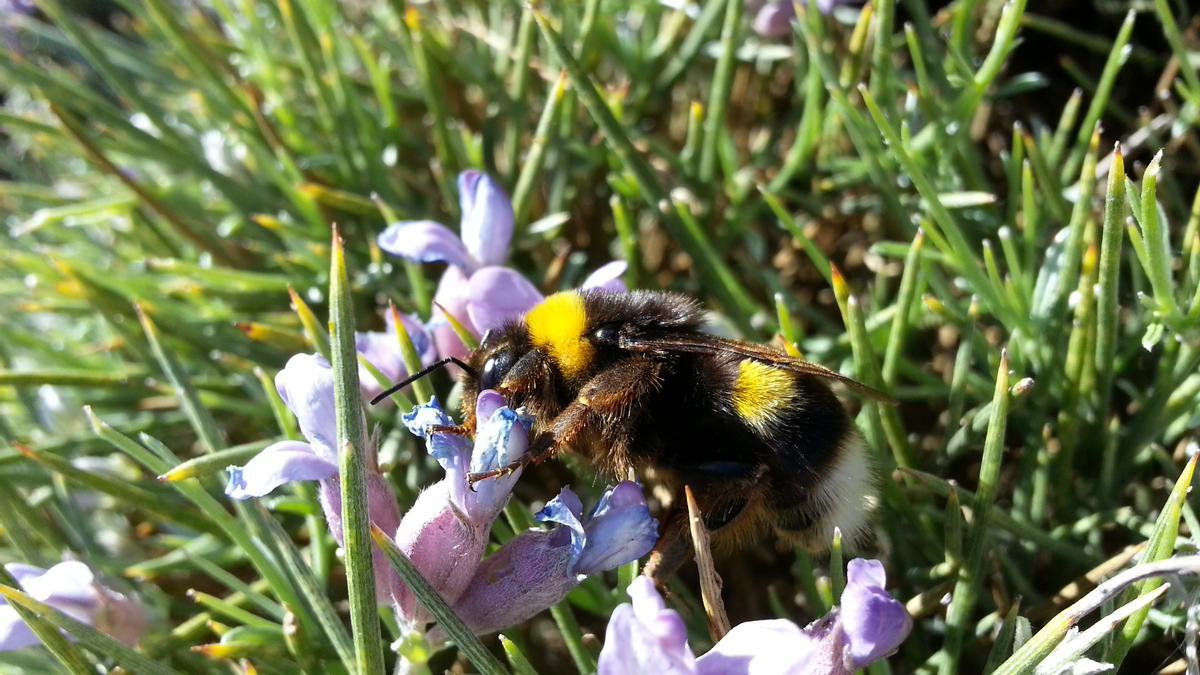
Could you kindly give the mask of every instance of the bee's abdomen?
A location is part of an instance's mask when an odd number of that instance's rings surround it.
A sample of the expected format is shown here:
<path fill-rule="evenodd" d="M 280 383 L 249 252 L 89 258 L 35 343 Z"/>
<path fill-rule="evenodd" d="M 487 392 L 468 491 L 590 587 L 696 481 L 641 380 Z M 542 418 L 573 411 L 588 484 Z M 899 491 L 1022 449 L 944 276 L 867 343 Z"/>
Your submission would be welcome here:
<path fill-rule="evenodd" d="M 851 543 L 861 538 L 866 528 L 867 514 L 874 499 L 875 489 L 873 474 L 863 444 L 857 435 L 851 434 L 846 438 L 824 470 L 802 488 L 786 475 L 776 472 L 767 479 L 777 484 L 776 489 L 771 490 L 767 506 L 772 514 L 770 522 L 779 535 L 811 551 L 822 551 L 828 549 L 836 527 L 841 530 L 844 540 Z"/>

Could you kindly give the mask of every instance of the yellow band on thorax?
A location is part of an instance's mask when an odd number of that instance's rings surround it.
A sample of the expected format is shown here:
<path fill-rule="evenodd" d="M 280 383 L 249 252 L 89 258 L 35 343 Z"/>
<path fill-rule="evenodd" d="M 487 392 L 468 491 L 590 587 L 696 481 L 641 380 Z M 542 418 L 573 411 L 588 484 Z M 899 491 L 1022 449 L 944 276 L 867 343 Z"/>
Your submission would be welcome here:
<path fill-rule="evenodd" d="M 569 379 L 582 374 L 591 364 L 594 354 L 594 348 L 585 338 L 587 319 L 583 298 L 578 292 L 568 291 L 554 294 L 548 297 L 526 314 L 525 320 L 533 346 L 543 350 L 555 361 L 563 375 Z"/>

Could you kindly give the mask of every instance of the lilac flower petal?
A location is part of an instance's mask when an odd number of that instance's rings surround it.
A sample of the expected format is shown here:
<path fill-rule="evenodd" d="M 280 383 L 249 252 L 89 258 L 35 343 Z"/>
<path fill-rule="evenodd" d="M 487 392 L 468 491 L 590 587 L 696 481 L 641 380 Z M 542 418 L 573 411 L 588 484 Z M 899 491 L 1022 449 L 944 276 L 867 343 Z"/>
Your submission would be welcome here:
<path fill-rule="evenodd" d="M 478 634 L 487 634 L 524 621 L 559 602 L 579 583 L 579 578 L 571 573 L 570 536 L 565 528 L 552 531 L 529 530 L 520 534 L 484 560 L 454 606 L 456 612 L 472 631 Z M 431 640 L 438 636 L 431 633 Z"/>
<path fill-rule="evenodd" d="M 611 569 L 640 558 L 651 550 L 658 538 L 658 523 L 650 514 L 640 487 L 636 482 L 624 481 L 605 492 L 585 526 L 586 536 L 584 549 L 578 560 L 576 571 L 581 574 L 591 574 Z"/>
<path fill-rule="evenodd" d="M 276 375 L 275 382 L 278 392 L 289 409 L 296 416 L 301 431 L 319 457 L 336 464 L 338 456 L 336 448 L 336 423 L 333 393 L 333 374 L 329 363 L 321 356 L 314 354 L 299 354 L 291 357 L 283 369 Z"/>
<path fill-rule="evenodd" d="M 0 652 L 13 651 L 39 645 L 40 641 L 19 616 L 14 608 L 8 605 L 0 606 Z"/>
<path fill-rule="evenodd" d="M 461 239 L 446 227 L 433 221 L 423 220 L 393 223 L 377 237 L 377 242 L 380 248 L 393 255 L 422 263 L 444 262 L 471 272 L 477 265 Z"/>
<path fill-rule="evenodd" d="M 483 390 L 476 396 L 476 410 L 475 408 L 476 419 L 481 422 L 490 420 L 494 413 L 502 407 L 506 407 L 507 403 L 503 396 L 494 390 Z"/>
<path fill-rule="evenodd" d="M 406 553 L 425 578 L 448 603 L 455 603 L 472 579 L 488 544 L 491 521 L 484 523 L 470 521 L 462 511 L 454 505 L 449 494 L 452 479 L 448 477 L 422 492 L 414 504 L 404 515 L 395 536 L 396 545 Z M 417 602 L 410 589 L 401 582 L 395 588 L 394 602 L 400 618 L 411 627 L 419 628 L 430 619 L 427 613 Z M 458 478 L 458 482 L 465 483 L 464 476 Z"/>
<path fill-rule="evenodd" d="M 101 588 L 101 601 L 99 610 L 95 617 L 96 628 L 128 646 L 134 646 L 148 629 L 148 620 L 142 606 L 133 599 L 106 588 Z"/>
<path fill-rule="evenodd" d="M 501 327 L 506 321 L 520 317 L 543 299 L 543 295 L 524 277 L 515 271 L 504 267 L 493 266 L 482 268 L 471 276 L 467 311 L 475 328 L 482 331 Z"/>
<path fill-rule="evenodd" d="M 615 260 L 604 265 L 592 272 L 582 283 L 581 289 L 594 289 L 612 292 L 625 292 L 627 288 L 622 279 L 628 267 L 627 262 L 620 260 Z"/>
<path fill-rule="evenodd" d="M 685 624 L 677 612 L 667 607 L 651 580 L 644 576 L 636 578 L 627 589 L 633 603 L 619 605 L 610 618 L 598 666 L 599 675 L 623 675 L 627 673 L 653 673 L 657 675 L 694 675 L 697 671 L 696 659 L 687 643 L 687 632 Z"/>
<path fill-rule="evenodd" d="M 506 260 L 513 231 L 514 215 L 511 203 L 501 187 L 488 175 L 478 171 L 463 171 L 458 178 L 459 198 L 462 216 L 460 229 L 462 241 L 467 251 L 483 265 L 500 265 Z"/>
<path fill-rule="evenodd" d="M 836 660 L 829 661 L 816 654 L 822 643 L 804 632 L 796 624 L 784 619 L 745 622 L 734 627 L 708 652 L 697 659 L 697 675 L 709 675 L 788 673 L 808 675 L 833 675 L 846 672 Z"/>
<path fill-rule="evenodd" d="M 84 563 L 76 561 L 64 561 L 45 570 L 27 565 L 9 564 L 5 566 L 29 596 L 59 610 L 77 620 L 92 626 L 130 645 L 134 644 L 147 627 L 140 605 L 125 596 L 100 585 L 91 569 Z M 9 651 L 38 644 L 38 640 L 10 606 L 0 600 L 0 651 Z"/>
<path fill-rule="evenodd" d="M 886 587 L 886 570 L 879 560 L 856 558 L 847 563 L 846 581 L 848 585 L 855 585 L 872 586 L 882 589 Z"/>
<path fill-rule="evenodd" d="M 397 502 L 383 477 L 375 473 L 367 473 L 367 509 L 370 522 L 386 532 L 395 532 L 401 522 Z M 343 545 L 344 537 L 340 482 L 334 477 L 321 480 L 319 484 L 318 496 L 331 534 L 339 546 Z M 382 604 L 390 600 L 401 582 L 383 553 L 376 547 L 373 551 L 373 569 L 375 574 L 377 601 Z"/>
<path fill-rule="evenodd" d="M 34 599 L 62 608 L 68 605 L 79 607 L 94 607 L 98 597 L 95 588 L 95 576 L 91 569 L 84 563 L 77 561 L 65 561 L 51 566 L 41 575 L 27 579 L 22 585 L 23 590 Z"/>
<path fill-rule="evenodd" d="M 292 481 L 319 480 L 336 476 L 338 472 L 337 465 L 315 454 L 311 445 L 295 441 L 281 441 L 267 447 L 242 467 L 231 466 L 227 468 L 228 478 L 225 493 L 231 498 L 241 500 L 265 496 L 281 485 Z"/>
<path fill-rule="evenodd" d="M 26 581 L 38 577 L 45 573 L 45 569 L 27 564 L 14 562 L 12 563 L 6 563 L 4 566 L 7 572 L 23 587 Z M 6 604 L 5 600 L 0 597 L 0 605 Z"/>
<path fill-rule="evenodd" d="M 24 592 L 34 599 L 47 604 L 90 626 L 101 596 L 96 590 L 94 574 L 88 566 L 79 561 L 64 561 L 44 570 L 30 566 L 5 565 L 7 570 L 19 574 L 18 582 Z M 36 645 L 40 642 L 11 606 L 5 603 L 0 608 L 0 652 L 14 650 Z"/>
<path fill-rule="evenodd" d="M 847 578 L 847 585 L 842 595 L 840 619 L 846 635 L 846 658 L 854 668 L 861 668 L 894 652 L 908 635 L 912 627 L 912 621 L 904 606 L 883 589 L 885 578 L 882 564 L 877 561 L 857 559 L 850 561 Z"/>
<path fill-rule="evenodd" d="M 760 36 L 770 39 L 779 39 L 789 36 L 792 30 L 792 24 L 795 18 L 795 10 L 791 0 L 770 2 L 759 10 L 754 19 L 752 26 L 754 31 Z"/>
<path fill-rule="evenodd" d="M 465 357 L 469 351 L 455 332 L 444 314 L 452 316 L 468 330 L 475 335 L 480 334 L 469 316 L 468 305 L 470 298 L 470 276 L 456 267 L 448 267 L 442 275 L 433 300 L 442 308 L 436 311 L 430 323 L 429 329 L 432 334 L 438 354 L 443 357 Z"/>

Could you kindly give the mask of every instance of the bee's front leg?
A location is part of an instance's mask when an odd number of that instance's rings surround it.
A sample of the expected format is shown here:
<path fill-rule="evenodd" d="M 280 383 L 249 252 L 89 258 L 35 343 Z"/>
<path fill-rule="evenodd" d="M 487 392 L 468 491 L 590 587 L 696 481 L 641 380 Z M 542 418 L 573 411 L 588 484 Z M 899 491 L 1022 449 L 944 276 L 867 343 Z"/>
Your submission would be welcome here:
<path fill-rule="evenodd" d="M 441 434 L 461 436 L 468 436 L 472 435 L 472 430 L 465 424 L 460 425 L 433 425 L 429 427 L 427 432 L 429 435 L 436 434 Z"/>
<path fill-rule="evenodd" d="M 485 480 L 510 475 L 530 464 L 539 464 L 551 458 L 558 452 L 559 446 L 553 435 L 546 434 L 536 438 L 527 451 L 521 458 L 499 468 L 483 472 L 468 474 L 468 485 L 473 488 L 476 483 Z"/>

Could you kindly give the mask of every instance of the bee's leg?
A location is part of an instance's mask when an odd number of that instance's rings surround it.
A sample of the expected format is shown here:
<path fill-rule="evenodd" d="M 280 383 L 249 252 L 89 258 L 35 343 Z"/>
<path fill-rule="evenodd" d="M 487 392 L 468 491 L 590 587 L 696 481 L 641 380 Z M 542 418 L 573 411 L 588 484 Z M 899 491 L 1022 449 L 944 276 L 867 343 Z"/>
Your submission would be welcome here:
<path fill-rule="evenodd" d="M 536 438 L 527 451 L 521 458 L 505 466 L 485 472 L 468 474 L 468 482 L 471 487 L 480 481 L 509 475 L 530 464 L 539 464 L 549 459 L 555 455 L 561 446 L 554 442 L 554 438 L 548 435 L 543 435 Z"/>
<path fill-rule="evenodd" d="M 471 474 L 467 478 L 470 484 L 489 478 L 508 475 L 527 465 L 542 463 L 573 443 L 592 425 L 616 428 L 639 409 L 642 398 L 657 391 L 660 380 L 662 363 L 648 359 L 633 359 L 621 365 L 599 373 L 584 385 L 575 399 L 532 441 L 528 450 L 522 458 L 506 466 L 487 472 Z"/>
<path fill-rule="evenodd" d="M 697 468 L 702 472 L 708 467 L 691 467 L 687 479 L 682 482 L 691 487 L 706 526 L 716 544 L 753 533 L 759 523 L 762 505 L 756 487 L 760 482 L 761 471 L 752 465 L 732 463 L 713 465 L 711 473 L 698 473 Z M 659 540 L 651 554 L 643 572 L 661 588 L 676 571 L 694 557 L 694 549 L 690 531 L 690 515 L 681 489 L 661 523 Z"/>
<path fill-rule="evenodd" d="M 471 431 L 466 424 L 461 425 L 433 425 L 428 428 L 427 434 L 440 434 L 466 436 L 471 435 Z"/>

